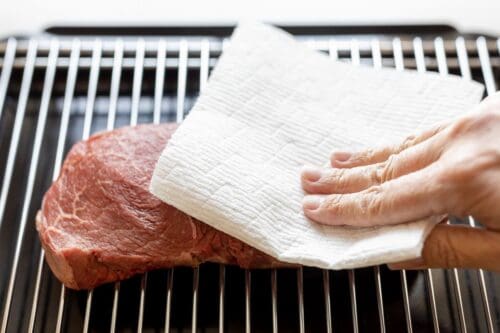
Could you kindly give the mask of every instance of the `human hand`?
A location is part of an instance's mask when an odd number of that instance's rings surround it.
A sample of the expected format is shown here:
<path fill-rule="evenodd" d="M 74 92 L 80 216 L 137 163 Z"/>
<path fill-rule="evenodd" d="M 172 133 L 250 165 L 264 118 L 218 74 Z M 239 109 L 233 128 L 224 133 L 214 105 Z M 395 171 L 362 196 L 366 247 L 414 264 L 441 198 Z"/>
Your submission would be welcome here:
<path fill-rule="evenodd" d="M 409 137 L 400 145 L 354 153 L 336 152 L 331 155 L 331 168 L 304 167 L 301 178 L 303 187 L 309 194 L 304 197 L 303 208 L 306 216 L 319 223 L 337 225 L 369 226 L 402 223 L 445 214 L 461 217 L 471 216 L 480 221 L 484 228 L 474 228 L 465 226 L 438 224 L 426 239 L 421 258 L 389 266 L 395 269 L 417 269 L 433 267 L 449 268 L 453 267 L 478 268 L 500 271 L 500 93 L 483 100 L 474 112 L 448 124 L 435 127 L 416 136 Z"/>

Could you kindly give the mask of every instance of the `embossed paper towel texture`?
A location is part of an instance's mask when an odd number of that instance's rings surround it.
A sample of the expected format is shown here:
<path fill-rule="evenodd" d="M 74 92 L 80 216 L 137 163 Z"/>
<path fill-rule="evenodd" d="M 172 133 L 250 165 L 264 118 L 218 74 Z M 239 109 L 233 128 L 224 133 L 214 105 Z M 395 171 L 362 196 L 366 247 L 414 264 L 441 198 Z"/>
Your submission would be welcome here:
<path fill-rule="evenodd" d="M 187 118 L 173 136 L 158 162 L 151 183 L 151 192 L 166 202 L 196 218 L 253 246 L 283 261 L 336 269 L 398 261 L 419 256 L 425 236 L 435 223 L 433 219 L 392 226 L 368 228 L 330 227 L 316 224 L 305 218 L 301 206 L 303 195 L 299 179 L 300 169 L 304 164 L 323 165 L 333 150 L 339 149 L 352 151 L 365 147 L 397 142 L 406 135 L 417 132 L 431 125 L 464 113 L 480 100 L 483 86 L 455 77 L 361 68 L 330 60 L 327 56 L 308 49 L 280 30 L 262 24 L 250 23 L 238 27 L 212 75 L 204 92 Z"/>

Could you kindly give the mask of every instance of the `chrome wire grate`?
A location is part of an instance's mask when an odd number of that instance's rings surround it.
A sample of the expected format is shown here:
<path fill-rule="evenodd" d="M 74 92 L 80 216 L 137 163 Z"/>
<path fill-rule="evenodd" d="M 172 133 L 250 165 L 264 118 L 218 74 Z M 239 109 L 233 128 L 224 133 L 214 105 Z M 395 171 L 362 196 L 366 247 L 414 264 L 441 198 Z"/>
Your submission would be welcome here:
<path fill-rule="evenodd" d="M 11 38 L 0 43 L 0 261 L 2 265 L 0 272 L 0 332 L 188 332 L 402 332 L 500 332 L 500 276 L 489 272 L 470 270 L 428 270 L 420 272 L 391 272 L 382 267 L 345 271 L 329 271 L 309 268 L 274 270 L 245 270 L 207 263 L 197 268 L 178 268 L 156 271 L 87 292 L 67 290 L 53 277 L 44 260 L 34 225 L 34 217 L 46 189 L 57 176 L 65 154 L 74 143 L 98 131 L 141 123 L 180 122 L 188 112 L 206 83 L 210 71 L 227 42 L 223 36 L 198 37 L 177 35 L 158 37 L 52 36 L 43 35 L 32 38 Z M 310 47 L 328 53 L 331 58 L 363 65 L 456 74 L 485 83 L 488 95 L 494 93 L 500 81 L 500 40 L 481 36 L 462 36 L 448 32 L 441 37 L 426 31 L 420 38 L 418 34 L 354 35 L 304 35 L 300 38 Z M 477 223 L 471 219 L 453 223 Z"/>

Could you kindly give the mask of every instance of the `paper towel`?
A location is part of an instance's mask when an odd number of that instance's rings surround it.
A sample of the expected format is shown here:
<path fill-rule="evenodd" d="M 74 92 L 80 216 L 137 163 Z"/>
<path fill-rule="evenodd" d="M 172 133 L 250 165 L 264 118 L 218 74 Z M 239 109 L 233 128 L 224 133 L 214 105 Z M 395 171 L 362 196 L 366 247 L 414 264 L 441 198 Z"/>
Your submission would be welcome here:
<path fill-rule="evenodd" d="M 364 147 L 393 143 L 412 133 L 416 133 L 431 125 L 464 113 L 480 100 L 483 89 L 481 85 L 455 77 L 395 71 L 391 69 L 377 70 L 332 61 L 326 56 L 309 49 L 278 29 L 258 23 L 244 23 L 235 30 L 230 44 L 221 57 L 206 88 L 189 115 L 170 140 L 155 168 L 150 187 L 151 192 L 165 202 L 198 219 L 282 261 L 333 269 L 349 268 L 404 260 L 419 256 L 425 237 L 437 220 L 431 219 L 391 226 L 366 228 L 333 227 L 316 224 L 303 216 L 301 203 L 304 194 L 300 184 L 300 169 L 304 164 L 323 165 L 334 150 L 356 151 Z"/>

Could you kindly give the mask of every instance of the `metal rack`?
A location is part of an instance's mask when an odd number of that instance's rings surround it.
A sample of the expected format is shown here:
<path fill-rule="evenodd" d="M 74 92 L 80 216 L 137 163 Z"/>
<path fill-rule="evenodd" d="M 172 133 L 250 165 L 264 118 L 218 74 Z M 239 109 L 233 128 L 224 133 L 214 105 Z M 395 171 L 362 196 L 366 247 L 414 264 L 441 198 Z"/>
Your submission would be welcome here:
<path fill-rule="evenodd" d="M 337 272 L 307 268 L 276 270 L 246 270 L 207 263 L 197 268 L 175 268 L 154 272 L 93 290 L 76 292 L 65 288 L 54 278 L 45 264 L 34 226 L 34 217 L 44 192 L 57 175 L 66 152 L 75 141 L 87 138 L 96 131 L 149 122 L 182 121 L 206 83 L 210 72 L 227 42 L 225 35 L 189 36 L 178 35 L 156 36 L 82 36 L 42 35 L 34 38 L 8 39 L 0 44 L 0 260 L 3 264 L 0 273 L 0 333 L 26 331 L 86 332 L 115 331 L 216 332 L 304 332 L 373 331 L 496 332 L 500 330 L 500 276 L 488 272 L 465 270 L 427 270 L 423 272 L 391 272 L 382 267 Z M 387 34 L 357 35 L 355 31 L 348 35 L 301 35 L 301 40 L 310 47 L 329 54 L 332 60 L 350 61 L 355 65 L 437 71 L 444 75 L 450 73 L 484 82 L 489 94 L 494 94 L 500 79 L 500 40 L 479 36 L 461 36 L 450 30 L 441 36 L 424 29 L 425 34 L 391 32 Z M 455 223 L 476 223 L 472 219 Z"/>

